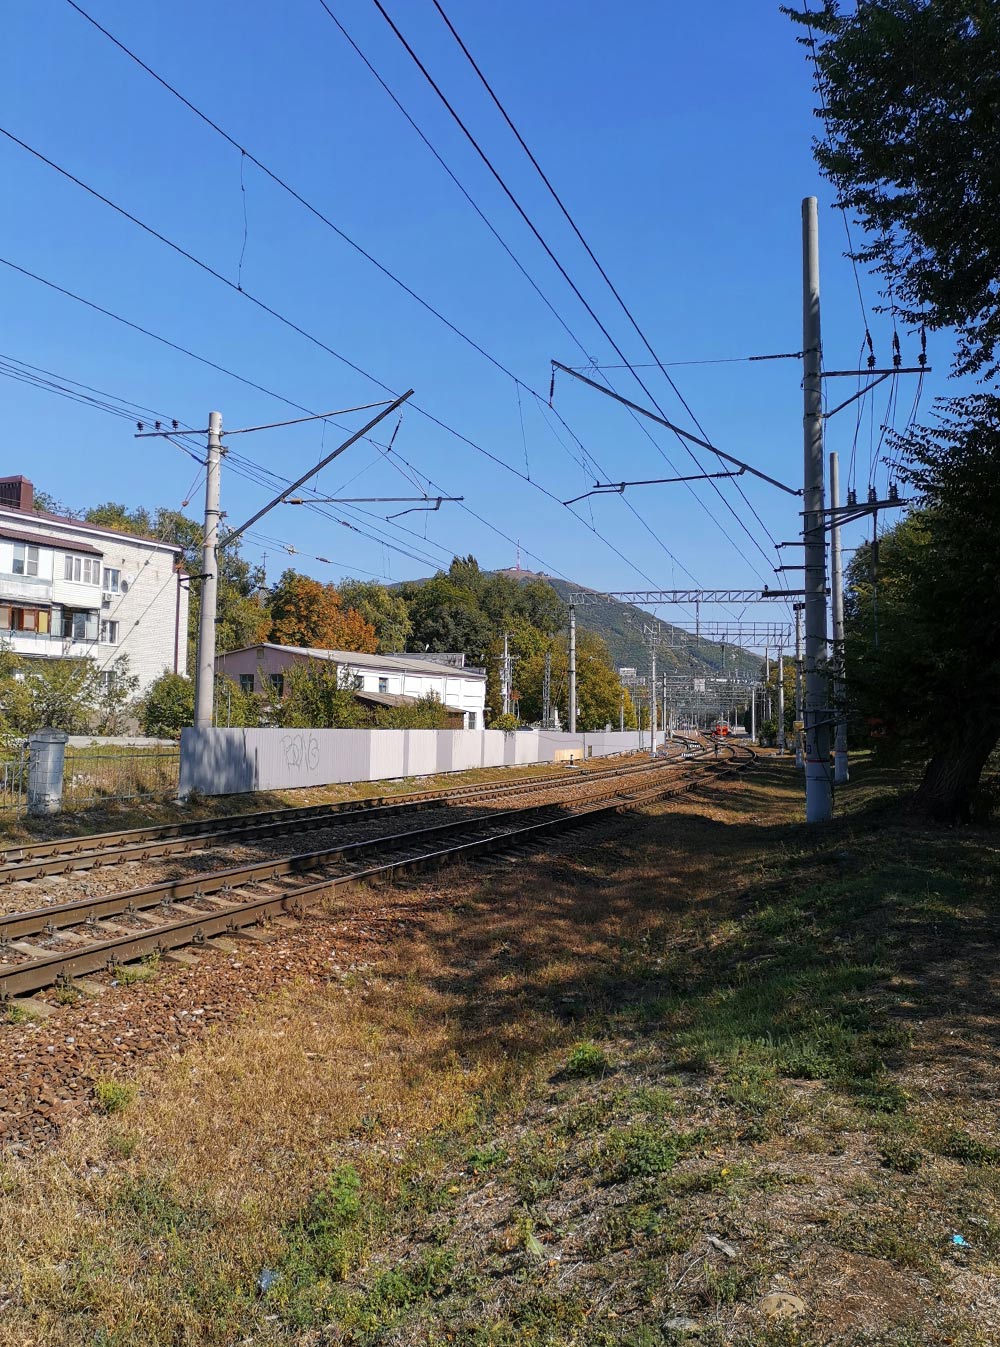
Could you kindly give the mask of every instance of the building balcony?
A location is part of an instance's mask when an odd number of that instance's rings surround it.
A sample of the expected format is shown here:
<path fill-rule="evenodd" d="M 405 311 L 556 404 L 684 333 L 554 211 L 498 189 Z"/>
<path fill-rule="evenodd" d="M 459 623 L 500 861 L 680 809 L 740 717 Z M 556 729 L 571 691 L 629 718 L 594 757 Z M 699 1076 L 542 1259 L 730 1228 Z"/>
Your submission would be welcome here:
<path fill-rule="evenodd" d="M 22 602 L 48 604 L 52 599 L 52 581 L 31 576 L 7 574 L 3 572 L 0 576 L 0 603 L 20 601 Z"/>
<path fill-rule="evenodd" d="M 15 654 L 38 658 L 76 658 L 96 655 L 99 642 L 95 639 L 73 639 L 51 634 L 23 631 L 0 631 L 0 642 Z"/>

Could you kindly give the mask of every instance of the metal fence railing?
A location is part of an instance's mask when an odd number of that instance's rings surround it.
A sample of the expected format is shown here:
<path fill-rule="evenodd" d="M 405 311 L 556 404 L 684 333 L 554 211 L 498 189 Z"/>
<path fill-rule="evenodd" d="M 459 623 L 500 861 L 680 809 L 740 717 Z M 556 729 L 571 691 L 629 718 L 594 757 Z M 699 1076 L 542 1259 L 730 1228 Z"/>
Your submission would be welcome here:
<path fill-rule="evenodd" d="M 108 746 L 68 747 L 66 751 L 62 808 L 67 809 L 79 808 L 94 804 L 141 799 L 150 800 L 167 798 L 176 795 L 178 787 L 180 754 L 179 746 L 129 748 L 116 745 Z"/>
<path fill-rule="evenodd" d="M 28 747 L 26 743 L 0 746 L 0 810 L 11 810 L 18 813 L 25 807 L 28 775 Z"/>

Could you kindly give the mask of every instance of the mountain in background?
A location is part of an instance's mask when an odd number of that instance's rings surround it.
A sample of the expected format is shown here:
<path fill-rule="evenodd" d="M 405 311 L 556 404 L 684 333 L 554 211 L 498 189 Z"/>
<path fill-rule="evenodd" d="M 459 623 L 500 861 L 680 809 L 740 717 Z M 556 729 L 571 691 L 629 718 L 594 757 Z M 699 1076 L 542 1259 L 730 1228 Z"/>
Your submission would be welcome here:
<path fill-rule="evenodd" d="M 615 667 L 634 667 L 642 674 L 648 665 L 648 643 L 643 634 L 643 625 L 660 622 L 662 633 L 657 652 L 657 667 L 660 672 L 697 676 L 719 674 L 756 676 L 760 672 L 761 658 L 732 645 L 724 646 L 703 640 L 696 642 L 692 633 L 661 620 L 634 605 L 615 600 L 572 582 L 512 568 L 504 572 L 515 579 L 537 579 L 548 583 L 565 603 L 572 593 L 584 592 L 595 595 L 595 602 L 577 605 L 577 626 L 599 634 L 607 645 Z"/>

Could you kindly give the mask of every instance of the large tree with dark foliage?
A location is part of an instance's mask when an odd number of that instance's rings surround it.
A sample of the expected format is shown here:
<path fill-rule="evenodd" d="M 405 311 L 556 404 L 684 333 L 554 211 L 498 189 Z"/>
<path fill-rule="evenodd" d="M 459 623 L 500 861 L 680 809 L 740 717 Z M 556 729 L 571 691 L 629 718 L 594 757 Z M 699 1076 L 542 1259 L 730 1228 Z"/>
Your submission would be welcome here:
<path fill-rule="evenodd" d="M 868 236 L 857 257 L 876 268 L 905 323 L 959 330 L 958 370 L 994 377 L 1000 367 L 1000 19 L 997 0 L 857 0 L 856 5 L 824 0 L 816 10 L 787 6 L 784 11 L 808 29 L 801 40 L 815 52 L 818 90 L 825 105 L 826 134 L 814 147 L 819 165 L 837 189 L 840 203 L 857 216 Z"/>
<path fill-rule="evenodd" d="M 854 709 L 885 723 L 888 743 L 929 759 L 914 805 L 929 817 L 951 824 L 969 819 L 983 769 L 1000 736 L 1000 612 L 996 600 L 1000 587 L 1000 397 L 980 395 L 938 403 L 938 425 L 912 428 L 897 444 L 908 456 L 900 475 L 920 499 L 920 507 L 872 548 L 859 549 L 848 571 L 847 673 Z"/>

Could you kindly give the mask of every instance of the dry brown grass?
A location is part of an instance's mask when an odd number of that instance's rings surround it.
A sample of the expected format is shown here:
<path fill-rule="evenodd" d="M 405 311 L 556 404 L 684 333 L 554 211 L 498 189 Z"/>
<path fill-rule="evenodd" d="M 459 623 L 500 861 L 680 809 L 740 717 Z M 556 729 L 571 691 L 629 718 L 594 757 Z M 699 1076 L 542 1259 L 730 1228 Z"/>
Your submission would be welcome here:
<path fill-rule="evenodd" d="M 138 1079 L 138 1099 L 80 1126 L 45 1156 L 0 1167 L 0 1343 L 5 1347 L 155 1347 L 351 1343 L 658 1347 L 681 1339 L 670 1323 L 693 1317 L 705 1342 L 811 1347 L 831 1343 L 988 1347 L 1000 1315 L 992 1279 L 1000 1253 L 1000 1152 L 995 1124 L 997 1024 L 984 980 L 996 917 L 977 904 L 997 869 L 989 834 L 942 840 L 862 817 L 808 838 L 794 822 L 800 796 L 790 769 L 774 764 L 752 778 L 565 840 L 536 862 L 468 869 L 359 894 L 345 913 L 363 969 L 281 993 L 236 1026 Z M 800 1293 L 808 1315 L 794 1324 L 770 1325 L 758 1307 L 767 1290 Z M 394 905 L 408 914 L 403 935 L 385 921 Z M 710 1233 L 737 1249 L 733 1259 L 705 1241 Z M 961 1229 L 970 1251 L 948 1247 Z"/>

